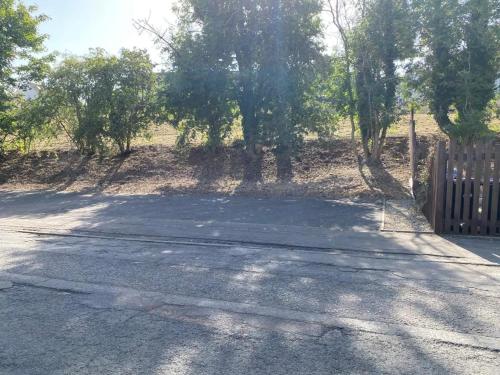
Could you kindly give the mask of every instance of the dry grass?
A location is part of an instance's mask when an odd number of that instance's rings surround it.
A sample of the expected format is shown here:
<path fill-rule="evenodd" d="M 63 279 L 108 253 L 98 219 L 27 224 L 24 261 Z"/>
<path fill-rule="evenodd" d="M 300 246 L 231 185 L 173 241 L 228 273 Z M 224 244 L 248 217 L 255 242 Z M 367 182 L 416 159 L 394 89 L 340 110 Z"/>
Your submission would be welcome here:
<path fill-rule="evenodd" d="M 73 150 L 70 143 L 64 137 L 35 145 L 35 150 L 27 155 L 12 152 L 0 165 L 0 189 L 51 189 L 69 191 L 82 191 L 127 194 L 209 193 L 244 194 L 267 196 L 310 196 L 336 198 L 345 197 L 378 197 L 399 198 L 408 197 L 409 170 L 407 152 L 407 118 L 403 118 L 398 124 L 391 128 L 381 167 L 360 166 L 357 158 L 353 153 L 349 143 L 350 131 L 348 122 L 341 124 L 336 139 L 320 143 L 314 135 L 309 136 L 305 145 L 293 162 L 294 178 L 289 184 L 277 181 L 275 160 L 271 150 L 265 150 L 263 168 L 263 180 L 258 183 L 243 182 L 243 173 L 245 166 L 243 149 L 234 140 L 241 139 L 241 134 L 235 131 L 230 142 L 216 155 L 209 154 L 200 144 L 202 140 L 198 140 L 189 150 L 180 151 L 175 147 L 176 133 L 172 127 L 166 125 L 152 128 L 148 136 L 141 137 L 134 142 L 134 152 L 126 158 L 109 156 L 105 157 L 83 157 Z M 429 154 L 428 149 L 435 139 L 443 137 L 430 115 L 417 115 L 417 132 L 419 136 L 422 158 Z M 420 166 L 425 171 L 425 162 Z M 497 121 L 494 126 L 500 127 Z"/>
<path fill-rule="evenodd" d="M 406 196 L 407 172 L 408 167 L 405 155 L 407 144 L 406 139 L 392 138 L 383 159 L 383 166 L 375 168 L 359 167 L 357 158 L 350 151 L 350 143 L 346 140 L 336 140 L 324 145 L 310 140 L 293 161 L 294 177 L 291 183 L 283 183 L 277 180 L 274 156 L 269 150 L 265 150 L 263 166 L 263 181 L 256 183 L 243 182 L 244 160 L 244 150 L 237 146 L 224 148 L 216 155 L 209 154 L 203 147 L 194 147 L 182 154 L 173 146 L 140 146 L 129 157 L 84 157 L 72 151 L 45 152 L 27 155 L 12 154 L 0 167 L 0 178 L 4 189 L 53 189 L 63 191 L 81 191 L 123 194 L 156 194 L 197 192 L 202 193 L 245 194 L 271 196 L 361 197 L 384 195 L 397 198 Z"/>
<path fill-rule="evenodd" d="M 178 132 L 171 126 L 165 123 L 164 125 L 153 125 L 147 132 L 135 139 L 133 143 L 134 147 L 159 145 L 166 146 L 175 146 Z M 443 136 L 432 116 L 424 113 L 420 113 L 415 115 L 417 134 L 423 136 L 434 136 L 439 137 Z M 69 140 L 66 136 L 62 135 L 59 138 L 36 142 L 32 147 L 33 152 L 52 151 L 69 150 L 73 147 Z M 408 128 L 409 116 L 402 116 L 398 123 L 391 127 L 388 132 L 389 137 L 408 137 Z M 351 131 L 349 122 L 347 120 L 338 124 L 338 128 L 335 134 L 335 139 L 346 140 L 350 138 Z M 231 145 L 234 141 L 241 140 L 243 136 L 239 126 L 236 125 L 226 144 Z M 500 119 L 494 119 L 489 127 L 494 131 L 500 133 Z M 305 139 L 309 141 L 318 139 L 317 134 L 308 134 Z M 204 139 L 199 137 L 193 143 L 194 146 L 202 144 Z"/>

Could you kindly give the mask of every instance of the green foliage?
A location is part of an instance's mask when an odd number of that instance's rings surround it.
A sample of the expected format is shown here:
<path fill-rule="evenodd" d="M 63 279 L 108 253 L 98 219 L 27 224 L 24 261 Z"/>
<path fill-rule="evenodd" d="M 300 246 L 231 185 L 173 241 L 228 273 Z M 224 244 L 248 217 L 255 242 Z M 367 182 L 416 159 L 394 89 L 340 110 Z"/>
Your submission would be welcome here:
<path fill-rule="evenodd" d="M 320 19 L 321 5 L 319 0 L 183 0 L 180 7 L 181 26 L 173 41 L 166 44 L 172 55 L 173 70 L 168 76 L 166 95 L 176 118 L 185 120 L 179 125 L 188 132 L 193 131 L 208 132 L 209 143 L 219 143 L 234 118 L 233 102 L 237 104 L 241 116 L 245 144 L 249 157 L 249 178 L 258 178 L 259 151 L 261 143 L 271 145 L 284 168 L 279 168 L 280 176 L 287 177 L 291 171 L 291 157 L 301 143 L 302 135 L 308 130 L 322 125 L 327 120 L 319 116 L 326 111 L 316 111 L 315 106 L 322 103 L 311 91 L 318 78 L 317 64 L 322 59 L 319 41 L 322 32 Z"/>
<path fill-rule="evenodd" d="M 3 100 L 0 103 L 1 106 L 0 111 L 0 158 L 5 150 L 5 145 L 8 138 L 10 136 L 14 133 L 15 125 L 15 107 L 13 107 L 12 101 L 7 101 L 9 97 L 5 96 Z"/>
<path fill-rule="evenodd" d="M 15 106 L 16 110 L 14 139 L 17 144 L 17 148 L 24 152 L 29 152 L 32 144 L 36 139 L 48 139 L 56 136 L 56 129 L 50 124 L 50 106 L 48 106 L 43 96 L 38 96 L 37 98 L 31 99 L 25 99 L 19 98 Z"/>
<path fill-rule="evenodd" d="M 14 91 L 29 80 L 39 80 L 46 71 L 49 57 L 37 58 L 36 54 L 43 51 L 43 43 L 46 37 L 38 32 L 38 27 L 47 17 L 43 15 L 35 16 L 36 7 L 27 7 L 13 0 L 0 0 L 0 7 L 0 154 L 3 150 L 3 146 L 7 138 L 15 133 L 16 119 L 16 101 Z"/>
<path fill-rule="evenodd" d="M 148 127 L 156 119 L 156 78 L 153 72 L 153 65 L 147 53 L 140 50 L 122 50 L 119 59 L 112 59 L 113 69 L 113 89 L 111 93 L 109 118 L 109 122 L 104 129 L 104 134 L 111 138 L 117 145 L 121 153 L 129 153 L 131 149 L 131 140 Z"/>
<path fill-rule="evenodd" d="M 103 152 L 106 148 L 108 139 L 113 140 L 123 154 L 130 151 L 131 140 L 142 130 L 146 128 L 155 117 L 155 78 L 152 64 L 144 51 L 134 50 L 123 50 L 119 57 L 110 56 L 98 48 L 83 58 L 67 57 L 54 70 L 50 75 L 42 95 L 52 122 L 66 133 L 82 153 L 92 154 L 98 151 Z"/>
<path fill-rule="evenodd" d="M 64 129 L 71 139 L 82 153 L 92 154 L 105 149 L 104 133 L 108 123 L 111 106 L 111 99 L 114 86 L 114 70 L 115 58 L 109 57 L 101 50 L 94 50 L 85 58 L 69 57 L 65 58 L 60 65 L 56 67 L 49 77 L 45 95 L 53 97 L 50 102 L 53 106 L 54 119 L 57 125 Z"/>
<path fill-rule="evenodd" d="M 183 0 L 179 9 L 181 26 L 173 42 L 179 46 L 166 45 L 173 56 L 174 70 L 168 91 L 172 100 L 170 104 L 177 118 L 181 117 L 189 120 L 179 125 L 185 130 L 209 131 L 208 117 L 227 119 L 230 112 L 223 104 L 224 100 L 236 103 L 240 113 L 246 149 L 250 158 L 249 164 L 251 171 L 246 173 L 249 178 L 259 178 L 258 163 L 258 143 L 262 142 L 262 125 L 258 117 L 262 100 L 259 93 L 260 82 L 258 78 L 261 64 L 259 60 L 263 41 L 262 26 L 264 19 L 260 0 Z M 212 124 L 212 129 L 219 128 L 221 136 L 228 124 L 219 120 L 219 125 Z M 207 100 L 203 99 L 205 95 L 218 105 L 210 108 Z M 193 78 L 193 74 L 202 84 L 198 85 Z M 204 119 L 201 123 L 196 124 L 196 119 Z"/>
<path fill-rule="evenodd" d="M 464 2 L 453 0 L 442 1 L 432 0 L 421 0 L 416 2 L 419 11 L 422 28 L 422 39 L 429 52 L 426 56 L 426 67 L 429 74 L 425 77 L 427 81 L 427 93 L 430 103 L 430 108 L 441 129 L 450 136 L 469 143 L 488 134 L 488 125 L 489 117 L 488 104 L 495 96 L 495 81 L 498 77 L 499 23 L 498 7 L 494 7 L 494 2 L 487 0 L 471 0 Z M 456 115 L 452 116 L 452 110 L 456 111 Z"/>
<path fill-rule="evenodd" d="M 172 70 L 165 74 L 164 88 L 161 92 L 161 96 L 172 117 L 172 122 L 180 132 L 178 143 L 182 146 L 198 134 L 206 135 L 208 148 L 214 152 L 222 143 L 229 133 L 236 114 L 236 104 L 234 98 L 234 86 L 232 68 L 232 57 L 226 47 L 226 41 L 222 39 L 211 24 L 203 24 L 199 33 L 191 33 L 189 29 L 192 24 L 188 22 L 182 25 L 174 41 L 176 53 L 172 56 Z"/>
<path fill-rule="evenodd" d="M 349 81 L 348 83 L 349 78 L 346 74 L 344 56 L 340 55 L 334 55 L 331 59 L 327 73 L 319 76 L 318 79 L 320 87 L 319 91 L 326 95 L 326 98 L 330 103 L 333 108 L 333 114 L 345 118 L 349 116 L 350 112 Z"/>
<path fill-rule="evenodd" d="M 396 104 L 396 91 L 399 80 L 397 73 L 397 63 L 411 55 L 414 36 L 408 4 L 405 0 L 373 0 L 365 3 L 364 16 L 361 22 L 354 31 L 355 71 L 356 69 L 357 114 L 366 159 L 370 162 L 379 162 L 388 129 L 397 119 L 398 111 Z"/>
<path fill-rule="evenodd" d="M 313 127 L 319 127 L 323 119 L 319 116 L 325 112 L 317 111 L 320 102 L 315 100 L 314 85 L 320 72 L 318 63 L 322 60 L 322 48 L 318 41 L 321 31 L 321 23 L 319 17 L 322 5 L 316 1 L 287 1 L 271 0 L 261 4 L 267 21 L 263 26 L 263 34 L 267 36 L 263 41 L 261 51 L 259 79 L 261 84 L 260 91 L 262 98 L 262 111 L 261 118 L 267 143 L 273 146 L 277 160 L 278 172 L 278 177 L 282 179 L 289 179 L 291 175 L 291 157 L 296 151 L 300 145 L 304 134 Z"/>
<path fill-rule="evenodd" d="M 322 139 L 332 137 L 339 117 L 350 117 L 353 141 L 357 122 L 367 162 L 379 162 L 388 129 L 405 109 L 415 109 L 427 99 L 431 111 L 442 130 L 450 136 L 468 143 L 489 134 L 488 122 L 498 108 L 495 83 L 498 79 L 500 50 L 500 8 L 495 0 L 363 0 L 350 7 L 344 0 L 326 2 L 341 37 L 344 52 L 328 57 L 324 55 L 321 40 L 323 29 L 321 22 L 322 0 L 180 0 L 178 7 L 178 27 L 173 35 L 155 31 L 145 20 L 144 28 L 155 33 L 169 54 L 170 66 L 159 80 L 147 53 L 140 50 L 122 50 L 119 56 L 111 56 L 97 48 L 84 57 L 68 56 L 51 71 L 48 64 L 52 56 L 40 57 L 45 36 L 39 34 L 38 27 L 47 17 L 34 15 L 36 8 L 24 6 L 15 0 L 0 0 L 0 153 L 8 141 L 27 151 L 34 139 L 64 131 L 82 153 L 104 152 L 112 141 L 122 154 L 130 152 L 132 140 L 162 115 L 177 127 L 180 145 L 201 134 L 210 150 L 215 150 L 224 142 L 233 126 L 241 124 L 248 158 L 246 178 L 259 178 L 263 146 L 269 146 L 276 155 L 279 179 L 291 178 L 291 160 L 308 132 L 317 132 Z M 41 84 L 41 94 L 34 100 L 24 100 L 18 89 L 34 81 Z M 357 15 L 347 21 L 353 9 Z"/>
<path fill-rule="evenodd" d="M 496 119 L 500 119 L 500 93 L 497 93 L 495 97 L 490 103 L 490 107 L 491 115 L 495 117 Z"/>

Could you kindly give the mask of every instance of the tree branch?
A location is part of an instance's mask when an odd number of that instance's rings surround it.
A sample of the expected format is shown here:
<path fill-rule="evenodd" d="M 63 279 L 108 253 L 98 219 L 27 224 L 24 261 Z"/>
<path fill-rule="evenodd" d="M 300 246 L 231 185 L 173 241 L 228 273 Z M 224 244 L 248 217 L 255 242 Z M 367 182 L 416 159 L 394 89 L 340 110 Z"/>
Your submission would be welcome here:
<path fill-rule="evenodd" d="M 140 33 L 145 32 L 152 34 L 155 38 L 157 43 L 163 43 L 166 49 L 178 55 L 179 55 L 179 52 L 172 41 L 168 39 L 167 34 L 168 36 L 168 30 L 163 31 L 156 27 L 150 22 L 149 18 L 144 18 L 146 19 L 133 20 L 133 25 Z"/>

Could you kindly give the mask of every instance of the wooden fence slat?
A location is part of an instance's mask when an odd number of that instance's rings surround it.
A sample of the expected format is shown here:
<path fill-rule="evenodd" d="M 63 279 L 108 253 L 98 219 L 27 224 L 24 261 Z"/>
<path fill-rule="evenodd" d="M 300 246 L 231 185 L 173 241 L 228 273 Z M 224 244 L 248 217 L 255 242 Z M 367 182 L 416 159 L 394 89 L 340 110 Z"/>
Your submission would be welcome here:
<path fill-rule="evenodd" d="M 475 146 L 474 159 L 474 180 L 472 185 L 473 189 L 472 211 L 471 228 L 471 234 L 473 235 L 478 234 L 478 227 L 480 223 L 480 215 L 479 208 L 480 198 L 481 182 L 482 172 L 484 167 L 483 158 L 483 144 L 479 143 Z"/>
<path fill-rule="evenodd" d="M 463 224 L 462 231 L 463 234 L 467 234 L 470 233 L 471 223 L 470 219 L 471 209 L 471 183 L 472 179 L 471 176 L 473 165 L 473 146 L 469 144 L 466 148 L 466 163 L 464 185 L 464 195 L 463 193 L 464 200 L 462 220 Z"/>
<path fill-rule="evenodd" d="M 463 146 L 458 143 L 456 149 L 457 151 L 456 172 L 455 185 L 454 207 L 453 214 L 453 231 L 456 235 L 460 233 L 461 224 L 461 220 L 460 216 L 462 204 L 462 188 L 463 166 L 464 154 L 465 150 Z"/>
<path fill-rule="evenodd" d="M 417 168 L 416 145 L 417 145 L 415 127 L 416 123 L 414 119 L 414 110 L 412 107 L 411 118 L 409 125 L 409 143 L 410 165 L 410 171 L 411 175 L 410 180 L 410 186 L 411 192 L 413 197 L 415 197 L 415 185 L 417 172 Z"/>
<path fill-rule="evenodd" d="M 433 195 L 432 200 L 433 200 L 431 209 L 433 226 L 436 233 L 444 233 L 444 210 L 446 178 L 446 164 L 445 143 L 440 141 L 437 145 L 435 157 L 435 162 L 433 170 Z"/>
<path fill-rule="evenodd" d="M 453 140 L 447 144 L 438 141 L 430 169 L 429 187 L 425 209 L 425 213 L 436 233 L 446 233 L 480 235 L 500 235 L 500 143 L 492 142 L 478 142 L 474 144 L 462 145 Z"/>
<path fill-rule="evenodd" d="M 444 231 L 448 233 L 451 229 L 452 221 L 452 204 L 453 188 L 453 184 L 455 157 L 455 150 L 456 142 L 452 140 L 449 145 L 447 162 L 446 179 L 447 183 L 446 184 L 445 215 L 444 222 Z"/>
<path fill-rule="evenodd" d="M 495 166 L 494 165 L 493 180 L 492 207 L 491 209 L 490 234 L 500 234 L 500 220 L 498 220 L 498 211 L 500 188 L 500 144 L 496 144 L 494 152 L 495 156 L 494 160 Z"/>
<path fill-rule="evenodd" d="M 483 174 L 483 181 L 481 213 L 481 227 L 480 234 L 484 235 L 488 233 L 489 215 L 489 201 L 490 191 L 491 183 L 490 185 L 491 169 L 491 149 L 492 143 L 488 141 L 485 145 L 484 171 Z"/>

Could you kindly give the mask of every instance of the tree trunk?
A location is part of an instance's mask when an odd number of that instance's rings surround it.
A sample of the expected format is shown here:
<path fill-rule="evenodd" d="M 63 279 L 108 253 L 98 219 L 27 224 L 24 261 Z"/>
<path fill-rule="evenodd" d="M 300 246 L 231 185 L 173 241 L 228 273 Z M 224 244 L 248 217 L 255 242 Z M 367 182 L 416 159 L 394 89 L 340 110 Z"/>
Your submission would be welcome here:
<path fill-rule="evenodd" d="M 127 136 L 126 144 L 126 148 L 125 152 L 126 154 L 130 154 L 131 150 L 131 137 L 129 136 Z"/>
<path fill-rule="evenodd" d="M 120 141 L 118 142 L 117 143 L 119 148 L 120 154 L 120 155 L 124 155 L 126 151 L 125 148 L 124 142 Z"/>
<path fill-rule="evenodd" d="M 278 149 L 275 154 L 276 158 L 277 166 L 277 179 L 283 182 L 288 182 L 292 180 L 293 176 L 293 171 L 292 164 L 291 155 L 290 151 L 286 148 L 282 149 Z"/>
<path fill-rule="evenodd" d="M 215 153 L 219 148 L 221 144 L 221 140 L 220 129 L 218 125 L 217 121 L 210 121 L 208 135 L 208 147 L 210 151 L 210 152 Z"/>
<path fill-rule="evenodd" d="M 242 123 L 245 147 L 246 151 L 246 166 L 244 176 L 245 180 L 253 181 L 262 179 L 261 165 L 262 161 L 261 151 L 256 149 L 258 130 L 258 122 L 256 116 L 256 107 L 253 87 L 251 67 L 246 68 L 242 56 L 238 57 L 241 91 L 238 101 L 242 118 Z"/>
<path fill-rule="evenodd" d="M 371 157 L 371 153 L 369 143 L 370 138 L 369 137 L 363 129 L 362 130 L 362 141 L 363 153 L 365 157 L 365 160 L 368 164 L 370 161 Z"/>
<path fill-rule="evenodd" d="M 351 62 L 350 45 L 348 34 L 342 22 L 340 14 L 341 10 L 341 3 L 337 0 L 334 5 L 331 0 L 328 0 L 327 4 L 329 5 L 331 16 L 332 14 L 333 23 L 339 32 L 342 40 L 344 52 L 344 63 L 346 78 L 346 82 L 349 101 L 349 116 L 351 127 L 351 143 L 353 151 L 357 157 L 357 147 L 355 137 L 355 102 L 352 84 Z"/>

